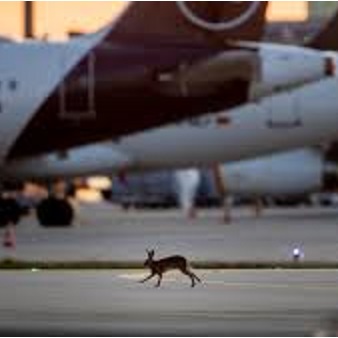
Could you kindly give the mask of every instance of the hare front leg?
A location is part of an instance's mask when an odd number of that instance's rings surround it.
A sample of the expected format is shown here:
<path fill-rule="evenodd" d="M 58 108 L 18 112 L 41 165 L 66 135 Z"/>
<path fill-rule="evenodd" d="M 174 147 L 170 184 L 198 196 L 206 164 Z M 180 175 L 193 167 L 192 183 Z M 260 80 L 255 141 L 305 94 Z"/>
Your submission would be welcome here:
<path fill-rule="evenodd" d="M 140 283 L 144 283 L 149 280 L 156 275 L 153 273 L 152 272 L 149 276 L 144 279 L 140 281 Z"/>

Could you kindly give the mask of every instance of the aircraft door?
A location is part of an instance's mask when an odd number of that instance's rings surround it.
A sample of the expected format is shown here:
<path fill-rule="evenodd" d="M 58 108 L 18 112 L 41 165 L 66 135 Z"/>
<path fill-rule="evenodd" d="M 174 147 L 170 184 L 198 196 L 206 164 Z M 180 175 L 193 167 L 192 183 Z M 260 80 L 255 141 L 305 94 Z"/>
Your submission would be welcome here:
<path fill-rule="evenodd" d="M 271 128 L 286 129 L 300 127 L 302 123 L 300 108 L 297 95 L 291 92 L 288 92 L 276 95 L 266 98 L 263 103 L 265 109 L 267 114 L 267 126 Z"/>
<path fill-rule="evenodd" d="M 60 87 L 60 118 L 68 120 L 73 120 L 92 119 L 96 117 L 95 102 L 95 57 L 94 53 L 89 53 L 85 60 L 81 62 L 81 63 L 63 83 Z"/>

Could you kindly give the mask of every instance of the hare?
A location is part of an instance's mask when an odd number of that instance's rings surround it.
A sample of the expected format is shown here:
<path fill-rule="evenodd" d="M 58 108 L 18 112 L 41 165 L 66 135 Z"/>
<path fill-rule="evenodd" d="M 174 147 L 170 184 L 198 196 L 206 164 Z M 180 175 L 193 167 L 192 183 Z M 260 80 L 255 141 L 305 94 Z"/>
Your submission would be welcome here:
<path fill-rule="evenodd" d="M 171 270 L 178 270 L 189 277 L 191 280 L 191 287 L 195 287 L 195 281 L 202 282 L 192 271 L 190 271 L 187 259 L 181 256 L 172 256 L 158 260 L 157 261 L 153 259 L 155 254 L 155 250 L 147 251 L 148 257 L 143 266 L 150 268 L 151 274 L 139 283 L 143 283 L 149 280 L 156 275 L 158 275 L 158 283 L 154 286 L 159 287 L 161 284 L 162 278 L 164 273 Z"/>

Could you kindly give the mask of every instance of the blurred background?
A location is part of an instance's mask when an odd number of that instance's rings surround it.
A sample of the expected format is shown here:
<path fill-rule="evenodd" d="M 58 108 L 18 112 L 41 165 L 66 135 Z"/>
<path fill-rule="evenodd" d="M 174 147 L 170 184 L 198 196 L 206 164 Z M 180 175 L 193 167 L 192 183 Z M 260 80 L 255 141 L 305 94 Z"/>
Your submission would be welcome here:
<path fill-rule="evenodd" d="M 125 1 L 66 1 L 68 2 L 50 1 L 22 2 L 18 1 L 5 1 L 0 3 L 0 35 L 10 38 L 19 39 L 24 38 L 24 8 L 25 4 L 34 4 L 33 17 L 33 35 L 39 39 L 64 40 L 71 34 L 78 33 L 87 33 L 97 30 L 108 22 L 124 8 L 129 3 Z M 271 1 L 268 16 L 271 23 L 268 33 L 269 39 L 286 40 L 297 40 L 300 42 L 320 26 L 322 22 L 332 15 L 337 7 L 337 2 L 333 1 Z"/>

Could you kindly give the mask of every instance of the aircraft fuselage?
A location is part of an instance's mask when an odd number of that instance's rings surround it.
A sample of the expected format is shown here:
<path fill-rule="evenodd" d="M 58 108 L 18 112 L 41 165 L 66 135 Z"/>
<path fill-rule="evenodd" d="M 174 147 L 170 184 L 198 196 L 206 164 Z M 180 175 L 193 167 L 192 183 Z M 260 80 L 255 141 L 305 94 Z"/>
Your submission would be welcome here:
<path fill-rule="evenodd" d="M 248 97 L 249 84 L 239 81 L 230 81 L 220 88 L 215 88 L 207 93 L 197 94 L 170 84 L 170 74 L 187 65 L 215 54 L 216 50 L 193 46 L 164 44 L 151 46 L 139 45 L 124 45 L 105 43 L 93 47 L 99 39 L 95 36 L 79 38 L 72 42 L 56 44 L 41 42 L 36 42 L 19 44 L 11 43 L 0 45 L 0 82 L 1 86 L 0 105 L 0 162 L 6 159 L 21 158 L 98 141 L 113 137 L 117 138 L 131 133 L 182 119 L 228 108 L 243 103 Z"/>

